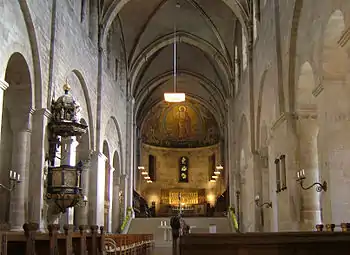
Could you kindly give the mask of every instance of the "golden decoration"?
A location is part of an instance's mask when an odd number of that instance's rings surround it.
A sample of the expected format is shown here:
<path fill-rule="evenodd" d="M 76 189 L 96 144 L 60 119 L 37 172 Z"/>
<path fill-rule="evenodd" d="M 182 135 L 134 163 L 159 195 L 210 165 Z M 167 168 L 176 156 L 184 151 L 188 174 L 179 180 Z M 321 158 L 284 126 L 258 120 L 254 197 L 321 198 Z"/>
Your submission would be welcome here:
<path fill-rule="evenodd" d="M 66 82 L 63 86 L 64 91 L 70 91 L 71 88 L 69 84 Z"/>

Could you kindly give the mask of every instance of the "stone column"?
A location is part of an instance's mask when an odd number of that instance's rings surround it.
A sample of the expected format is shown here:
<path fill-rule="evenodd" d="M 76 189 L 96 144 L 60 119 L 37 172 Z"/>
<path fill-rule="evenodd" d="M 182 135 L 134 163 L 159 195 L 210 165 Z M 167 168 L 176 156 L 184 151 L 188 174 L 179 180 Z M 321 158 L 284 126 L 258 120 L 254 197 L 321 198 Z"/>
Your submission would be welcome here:
<path fill-rule="evenodd" d="M 114 233 L 117 231 L 120 225 L 120 206 L 119 201 L 120 181 L 120 176 L 118 176 L 116 171 L 114 171 L 113 174 L 113 191 L 112 210 L 112 230 L 110 230 Z"/>
<path fill-rule="evenodd" d="M 232 206 L 234 205 L 235 197 L 234 181 L 235 167 L 234 146 L 235 148 L 234 139 L 234 128 L 233 111 L 232 106 L 234 104 L 230 102 L 228 107 L 228 126 L 227 131 L 228 135 L 227 148 L 227 161 L 226 159 L 227 164 L 224 167 L 226 168 L 225 173 L 227 175 L 228 181 L 229 205 Z"/>
<path fill-rule="evenodd" d="M 91 161 L 89 160 L 85 160 L 81 162 L 83 163 L 82 171 L 83 169 L 82 174 L 81 178 L 82 178 L 81 182 L 83 195 L 89 197 L 89 177 L 90 173 Z M 80 226 L 81 225 L 88 225 L 89 204 L 87 204 L 82 207 L 75 207 L 75 217 L 76 221 L 75 223 L 76 227 Z"/>
<path fill-rule="evenodd" d="M 128 183 L 128 175 L 124 174 L 120 176 L 120 192 L 121 190 L 122 200 L 120 206 L 120 217 L 121 223 L 122 221 L 126 215 L 128 205 L 127 203 L 127 199 Z"/>
<path fill-rule="evenodd" d="M 298 122 L 299 128 L 298 132 L 299 136 L 300 162 L 300 168 L 305 170 L 306 178 L 304 182 L 304 186 L 309 186 L 315 182 L 319 182 L 318 152 L 317 147 L 317 140 L 318 126 L 317 119 L 312 116 L 299 116 L 299 120 Z M 314 187 L 308 190 L 300 190 L 301 194 L 301 208 L 300 215 L 301 219 L 300 226 L 300 230 L 311 231 L 315 229 L 316 224 L 322 223 L 321 222 L 320 197 L 320 193 L 317 192 Z"/>
<path fill-rule="evenodd" d="M 135 100 L 131 97 L 128 99 L 127 106 L 127 124 L 126 153 L 126 171 L 128 174 L 128 183 L 124 186 L 127 187 L 126 197 L 126 208 L 131 207 L 132 209 L 133 205 L 133 200 L 134 180 L 133 182 L 134 174 L 134 130 L 136 127 L 134 121 L 134 114 L 133 112 Z"/>
<path fill-rule="evenodd" d="M 109 204 L 108 219 L 108 223 L 106 227 L 106 231 L 108 232 L 112 232 L 112 225 L 113 217 L 112 213 L 113 211 L 113 202 L 114 198 L 113 189 L 113 183 L 114 179 L 113 178 L 113 174 L 115 170 L 112 166 L 110 166 L 109 181 L 108 179 L 109 185 Z"/>
<path fill-rule="evenodd" d="M 105 163 L 107 159 L 106 156 L 99 152 L 93 151 L 91 158 L 91 169 L 89 179 L 89 198 L 88 196 L 89 204 L 89 225 L 95 225 L 104 226 L 104 202 L 105 180 Z"/>
<path fill-rule="evenodd" d="M 44 191 L 44 168 L 46 167 L 45 158 L 45 152 L 44 148 L 46 137 L 46 128 L 50 118 L 51 114 L 46 108 L 37 110 L 33 113 L 32 130 L 31 140 L 32 140 L 31 146 L 30 165 L 30 173 L 29 179 L 30 187 L 29 192 L 30 196 L 29 201 L 29 221 L 40 224 L 40 229 L 44 230 L 46 226 L 46 220 L 43 216 L 44 206 L 44 199 L 43 195 Z"/>
<path fill-rule="evenodd" d="M 2 124 L 3 112 L 4 91 L 9 87 L 9 84 L 5 81 L 0 79 L 0 124 Z M 6 219 L 8 214 L 9 214 L 8 210 L 9 202 L 7 194 L 3 192 L 1 193 L 0 191 L 0 200 L 3 201 L 7 201 L 4 203 L 7 203 L 6 207 L 1 209 L 0 212 L 0 218 L 5 220 Z M 2 171 L 0 171 L 0 182 L 5 183 L 7 184 L 8 178 L 8 169 L 2 169 Z M 2 129 L 0 127 L 0 140 L 1 138 L 1 133 Z M 0 159 L 0 160 L 4 160 L 2 159 Z"/>
<path fill-rule="evenodd" d="M 320 116 L 320 124 L 319 141 L 321 144 L 320 149 L 322 157 L 321 174 L 321 180 L 328 182 L 328 188 L 327 192 L 322 192 L 322 210 L 325 224 L 332 223 L 337 224 L 350 221 L 350 205 L 349 201 L 350 185 L 349 186 L 350 178 L 349 172 L 350 166 L 350 120 L 349 110 L 350 104 L 348 96 L 350 92 L 348 82 L 337 77 L 325 77 L 323 83 L 324 89 L 316 100 L 320 100 L 319 108 Z"/>
<path fill-rule="evenodd" d="M 9 84 L 5 81 L 0 79 L 0 123 L 2 124 L 3 107 L 4 96 L 4 92 L 9 86 Z M 1 137 L 1 127 L 0 129 L 0 139 Z"/>
<path fill-rule="evenodd" d="M 75 166 L 76 164 L 76 145 L 77 147 L 76 137 L 61 137 L 61 165 L 66 165 Z M 69 209 L 68 207 L 66 213 L 62 214 L 60 224 L 62 226 L 65 224 L 73 225 L 74 223 L 74 209 L 75 208 L 71 207 Z"/>
<path fill-rule="evenodd" d="M 12 120 L 13 138 L 12 170 L 20 174 L 21 183 L 17 185 L 15 190 L 11 193 L 11 197 L 10 208 L 11 208 L 10 219 L 11 228 L 14 230 L 23 231 L 23 225 L 28 219 L 28 197 L 29 175 L 30 150 L 31 132 L 31 122 L 32 112 L 26 114 L 15 114 L 16 118 Z"/>

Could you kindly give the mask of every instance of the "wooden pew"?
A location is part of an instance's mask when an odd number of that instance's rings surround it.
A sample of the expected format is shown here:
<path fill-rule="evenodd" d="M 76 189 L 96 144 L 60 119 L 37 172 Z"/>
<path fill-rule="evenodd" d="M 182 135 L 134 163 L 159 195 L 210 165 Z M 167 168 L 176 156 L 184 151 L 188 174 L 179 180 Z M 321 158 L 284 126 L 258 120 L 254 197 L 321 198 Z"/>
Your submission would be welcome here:
<path fill-rule="evenodd" d="M 79 226 L 79 232 L 73 232 L 73 227 L 68 225 L 63 226 L 64 233 L 59 233 L 59 226 L 53 224 L 48 227 L 49 233 L 42 233 L 38 232 L 38 224 L 23 224 L 24 232 L 12 232 L 7 229 L 0 229 L 0 255 L 10 255 L 14 254 L 33 255 L 91 255 L 114 254 L 131 254 L 144 255 L 154 246 L 153 234 L 141 234 L 129 235 L 109 234 L 106 239 L 103 227 L 93 226 Z M 108 249 L 107 240 L 112 240 L 114 247 L 113 252 L 106 252 L 106 245 Z"/>
<path fill-rule="evenodd" d="M 220 234 L 191 234 L 180 237 L 180 255 L 210 255 L 214 254 L 227 255 L 290 255 L 295 254 L 299 255 L 314 254 L 321 255 L 348 254 L 350 246 L 350 232 L 278 232 L 274 233 L 270 233 Z"/>
<path fill-rule="evenodd" d="M 38 228 L 38 224 L 24 224 L 24 233 L 7 231 L 0 231 L 1 243 L 1 255 L 23 254 L 28 255 L 54 255 L 58 254 L 63 255 L 100 255 L 104 254 L 105 249 L 104 240 L 104 234 L 103 227 L 100 227 L 100 234 L 98 231 L 98 226 L 91 226 L 90 234 L 86 232 L 87 227 L 81 226 L 80 228 L 80 232 L 72 232 L 72 227 L 68 225 L 64 226 L 64 233 L 58 233 L 59 225 L 49 225 L 49 233 L 41 233 L 37 232 Z"/>

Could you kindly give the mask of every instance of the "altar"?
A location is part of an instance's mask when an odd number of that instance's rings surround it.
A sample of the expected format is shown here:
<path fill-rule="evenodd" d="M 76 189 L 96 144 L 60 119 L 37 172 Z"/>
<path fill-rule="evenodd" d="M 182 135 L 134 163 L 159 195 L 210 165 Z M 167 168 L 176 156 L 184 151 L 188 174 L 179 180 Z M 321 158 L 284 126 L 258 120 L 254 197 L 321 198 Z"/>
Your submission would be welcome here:
<path fill-rule="evenodd" d="M 181 208 L 182 215 L 185 217 L 191 217 L 206 216 L 206 210 L 205 189 L 161 189 L 161 197 L 158 216 L 167 217 L 178 214 Z"/>

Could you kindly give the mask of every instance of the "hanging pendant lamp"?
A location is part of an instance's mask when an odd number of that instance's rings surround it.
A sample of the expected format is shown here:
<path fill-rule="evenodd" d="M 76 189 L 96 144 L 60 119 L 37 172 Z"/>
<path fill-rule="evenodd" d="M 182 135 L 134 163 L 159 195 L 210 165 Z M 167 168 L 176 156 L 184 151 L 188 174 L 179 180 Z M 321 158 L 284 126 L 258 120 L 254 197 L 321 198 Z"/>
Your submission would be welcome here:
<path fill-rule="evenodd" d="M 174 92 L 168 93 L 164 93 L 164 100 L 167 102 L 174 102 L 172 103 L 180 102 L 184 102 L 185 100 L 185 93 L 179 93 L 176 91 L 177 83 L 177 51 L 176 32 L 176 26 L 174 23 L 174 34 L 173 53 L 173 80 Z M 178 8 L 181 6 L 177 3 L 176 6 Z"/>

